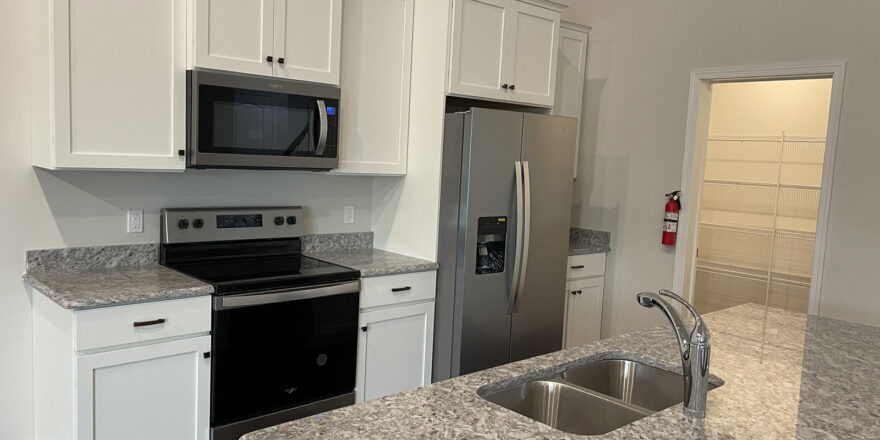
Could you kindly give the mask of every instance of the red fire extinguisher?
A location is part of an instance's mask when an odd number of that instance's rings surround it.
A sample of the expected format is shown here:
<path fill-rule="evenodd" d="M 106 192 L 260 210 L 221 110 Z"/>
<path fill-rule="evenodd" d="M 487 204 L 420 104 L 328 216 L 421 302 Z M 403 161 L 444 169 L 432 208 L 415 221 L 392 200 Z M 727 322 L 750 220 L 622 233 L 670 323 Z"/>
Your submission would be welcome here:
<path fill-rule="evenodd" d="M 681 206 L 679 199 L 680 191 L 675 191 L 665 195 L 668 200 L 665 206 L 665 211 L 662 238 L 662 245 L 674 246 L 676 241 L 679 213 Z"/>

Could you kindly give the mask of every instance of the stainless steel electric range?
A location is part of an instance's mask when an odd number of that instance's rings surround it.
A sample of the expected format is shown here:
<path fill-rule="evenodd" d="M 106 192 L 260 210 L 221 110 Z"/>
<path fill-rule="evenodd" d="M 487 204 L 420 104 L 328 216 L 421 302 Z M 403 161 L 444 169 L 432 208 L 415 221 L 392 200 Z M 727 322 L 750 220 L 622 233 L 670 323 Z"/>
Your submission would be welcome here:
<path fill-rule="evenodd" d="M 298 207 L 273 208 L 162 209 L 160 260 L 163 265 L 214 285 L 211 364 L 211 431 L 213 440 L 236 439 L 248 432 L 354 403 L 358 328 L 359 272 L 302 255 L 302 209 Z"/>

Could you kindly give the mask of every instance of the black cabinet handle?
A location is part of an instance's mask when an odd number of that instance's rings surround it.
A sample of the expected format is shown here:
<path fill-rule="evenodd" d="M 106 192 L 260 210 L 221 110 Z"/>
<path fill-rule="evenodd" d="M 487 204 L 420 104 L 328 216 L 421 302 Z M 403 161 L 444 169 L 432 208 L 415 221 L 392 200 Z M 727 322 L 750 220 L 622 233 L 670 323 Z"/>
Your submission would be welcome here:
<path fill-rule="evenodd" d="M 510 90 L 514 90 L 515 89 L 515 85 L 513 84 L 512 83 L 509 87 Z"/>
<path fill-rule="evenodd" d="M 203 355 L 204 359 L 209 359 L 211 357 L 211 353 L 209 352 L 204 352 Z"/>
<path fill-rule="evenodd" d="M 582 290 L 578 290 L 577 292 L 579 295 L 583 293 Z"/>
<path fill-rule="evenodd" d="M 177 152 L 179 156 L 184 156 L 186 155 L 186 151 L 183 149 L 179 149 Z"/>
<path fill-rule="evenodd" d="M 164 324 L 166 321 L 166 319 L 162 318 L 154 320 L 148 321 L 133 322 L 133 327 L 142 327 L 155 325 Z"/>
<path fill-rule="evenodd" d="M 573 295 L 576 295 L 577 293 L 577 291 L 571 291 L 572 296 Z"/>
<path fill-rule="evenodd" d="M 411 286 L 405 286 L 407 287 L 393 288 L 390 290 L 393 292 L 400 292 L 407 291 L 411 290 Z"/>
<path fill-rule="evenodd" d="M 364 327 L 361 327 L 362 332 L 366 332 L 368 329 L 368 327 L 366 326 L 362 326 Z"/>
<path fill-rule="evenodd" d="M 266 56 L 266 61 L 270 63 L 273 62 L 273 57 L 271 56 Z"/>
<path fill-rule="evenodd" d="M 509 85 L 506 83 L 504 84 L 502 84 L 501 87 L 503 89 L 508 89 Z"/>
<path fill-rule="evenodd" d="M 583 265 L 577 265 L 575 266 L 571 266 L 571 269 L 582 269 L 586 267 Z"/>
<path fill-rule="evenodd" d="M 284 64 L 284 59 L 283 57 L 279 57 L 278 59 L 278 63 L 280 64 Z"/>

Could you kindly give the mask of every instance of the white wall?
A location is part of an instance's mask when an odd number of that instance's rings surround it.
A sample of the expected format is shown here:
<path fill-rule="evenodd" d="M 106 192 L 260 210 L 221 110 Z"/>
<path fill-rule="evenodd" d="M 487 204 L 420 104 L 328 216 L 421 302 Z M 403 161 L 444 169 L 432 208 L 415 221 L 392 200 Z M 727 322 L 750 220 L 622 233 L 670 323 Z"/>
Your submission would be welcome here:
<path fill-rule="evenodd" d="M 880 276 L 875 267 L 880 258 L 880 236 L 875 228 L 880 211 L 880 173 L 875 172 L 880 159 L 876 130 L 876 103 L 880 101 L 880 88 L 876 79 L 880 64 L 875 42 L 880 41 L 880 27 L 876 26 L 880 3 L 874 0 L 851 0 L 843 8 L 839 3 L 820 0 L 737 1 L 673 0 L 664 2 L 579 0 L 568 9 L 563 18 L 592 26 L 581 149 L 581 166 L 576 191 L 574 224 L 613 232 L 602 334 L 606 336 L 634 330 L 659 321 L 658 312 L 637 307 L 633 295 L 644 289 L 654 290 L 673 285 L 674 250 L 660 246 L 660 231 L 665 192 L 678 189 L 681 178 L 690 70 L 698 68 L 846 59 L 847 65 L 826 258 L 820 314 L 880 326 Z"/>
<path fill-rule="evenodd" d="M 369 177 L 330 176 L 305 172 L 196 170 L 180 173 L 134 173 L 77 171 L 51 172 L 30 167 L 29 80 L 25 35 L 27 0 L 4 0 L 0 19 L 0 174 L 0 329 L 0 439 L 27 439 L 33 436 L 31 337 L 31 301 L 20 279 L 24 269 L 25 249 L 54 247 L 158 241 L 158 214 L 161 207 L 224 205 L 303 205 L 306 211 L 306 233 L 371 230 L 372 183 Z M 124 229 L 126 208 L 143 208 L 146 214 L 145 233 L 127 235 Z M 348 225 L 341 223 L 344 204 L 356 207 L 356 223 Z"/>
<path fill-rule="evenodd" d="M 440 175 L 445 104 L 446 59 L 448 35 L 449 0 L 416 0 L 414 13 L 411 97 L 407 175 L 403 177 L 375 177 L 373 184 L 373 226 L 375 234 L 375 247 L 430 260 L 436 261 L 439 211 Z"/>

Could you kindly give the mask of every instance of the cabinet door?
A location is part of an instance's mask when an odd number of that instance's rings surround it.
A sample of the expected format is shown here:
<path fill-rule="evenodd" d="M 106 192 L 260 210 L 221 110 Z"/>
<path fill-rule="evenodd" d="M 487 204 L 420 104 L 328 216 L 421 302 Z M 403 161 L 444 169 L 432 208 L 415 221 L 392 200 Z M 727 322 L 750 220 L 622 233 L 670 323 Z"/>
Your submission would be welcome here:
<path fill-rule="evenodd" d="M 54 168 L 136 169 L 179 170 L 185 168 L 185 158 L 178 156 L 177 150 L 185 148 L 186 116 L 186 2 L 177 0 L 53 0 L 54 70 Z"/>
<path fill-rule="evenodd" d="M 567 297 L 564 346 L 568 348 L 586 344 L 600 339 L 604 282 L 604 277 L 598 277 L 569 283 L 568 288 L 565 293 Z"/>
<path fill-rule="evenodd" d="M 510 52 L 508 81 L 512 85 L 508 92 L 508 100 L 545 106 L 552 106 L 555 94 L 556 74 L 556 67 L 560 13 L 520 1 L 514 1 L 512 10 Z"/>
<path fill-rule="evenodd" d="M 511 0 L 456 0 L 454 4 L 450 64 L 450 70 L 448 92 L 452 94 L 498 100 L 507 100 L 507 94 L 501 85 L 508 82 L 507 73 L 510 44 L 506 44 L 510 35 Z"/>
<path fill-rule="evenodd" d="M 274 0 L 196 0 L 195 15 L 196 15 L 195 56 L 194 64 L 200 67 L 271 76 L 273 72 L 273 63 L 267 62 L 266 57 L 273 55 L 273 40 Z"/>
<path fill-rule="evenodd" d="M 275 0 L 275 37 L 274 42 L 275 64 L 275 76 L 300 80 L 332 84 L 339 84 L 340 69 L 340 50 L 342 15 L 342 0 Z"/>
<path fill-rule="evenodd" d="M 343 5 L 343 19 L 346 29 L 343 35 L 341 85 L 340 135 L 339 166 L 333 173 L 359 174 L 402 175 L 406 173 L 409 128 L 410 84 L 412 61 L 412 33 L 414 0 L 346 0 Z"/>
<path fill-rule="evenodd" d="M 210 359 L 203 354 L 210 351 L 210 336 L 204 336 L 77 357 L 77 429 L 79 439 L 114 440 L 166 439 L 171 440 L 209 439 Z"/>
<path fill-rule="evenodd" d="M 357 401 L 370 400 L 429 384 L 431 375 L 433 340 L 434 301 L 394 307 L 361 313 L 361 338 L 359 342 L 357 381 Z"/>
<path fill-rule="evenodd" d="M 580 120 L 582 110 L 588 39 L 588 33 L 562 27 L 560 31 L 557 65 L 555 99 L 552 114 L 577 118 Z M 575 150 L 574 171 L 574 177 L 577 178 L 579 145 L 580 124 L 579 122 L 577 133 L 578 142 Z"/>

